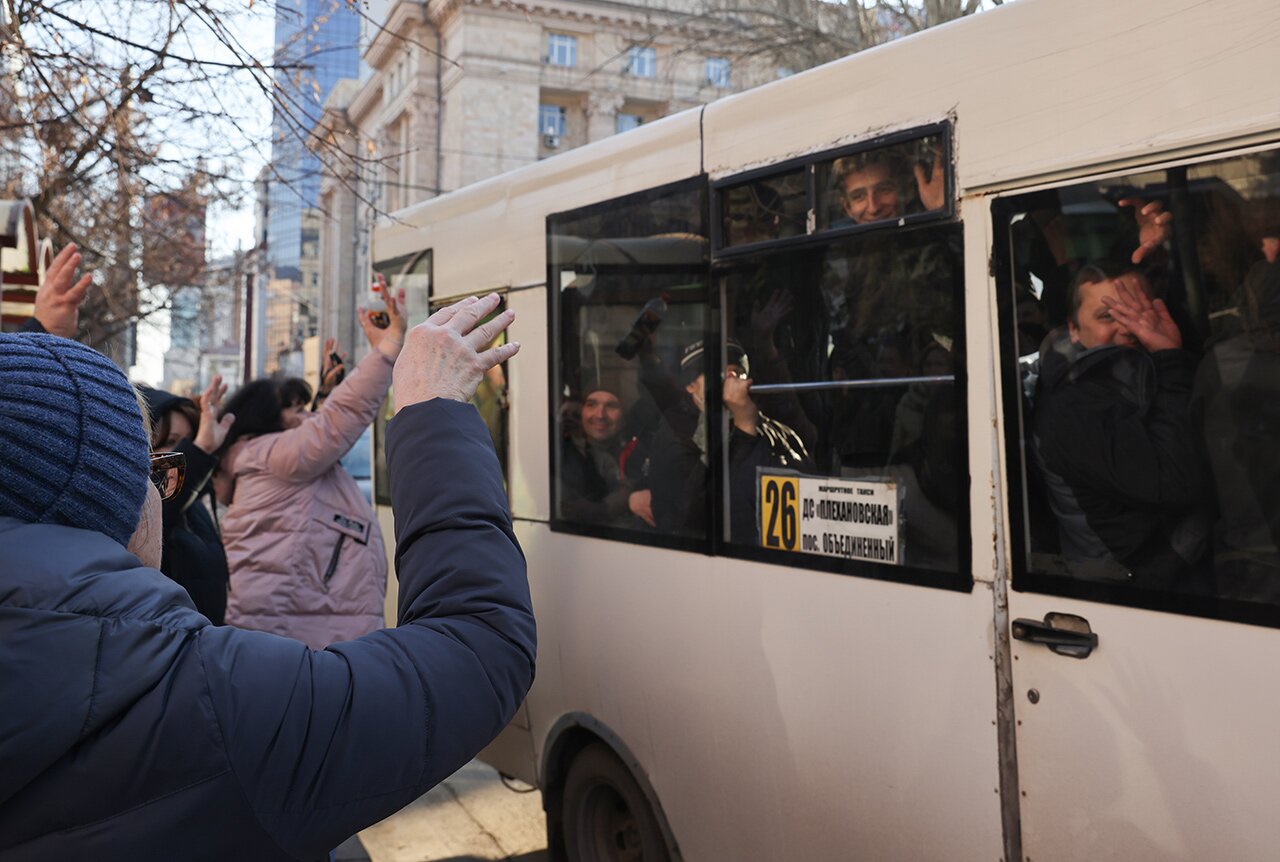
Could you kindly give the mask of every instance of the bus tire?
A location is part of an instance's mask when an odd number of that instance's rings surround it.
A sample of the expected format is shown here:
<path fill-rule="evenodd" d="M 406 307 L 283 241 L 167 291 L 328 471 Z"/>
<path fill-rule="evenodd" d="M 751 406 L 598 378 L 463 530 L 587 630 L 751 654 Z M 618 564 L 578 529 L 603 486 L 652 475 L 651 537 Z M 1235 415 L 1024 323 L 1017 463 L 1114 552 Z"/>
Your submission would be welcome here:
<path fill-rule="evenodd" d="M 563 793 L 563 832 L 567 856 L 570 862 L 669 862 L 669 856 L 659 824 L 642 790 L 624 763 L 603 743 L 594 743 L 581 750 L 569 766 Z"/>

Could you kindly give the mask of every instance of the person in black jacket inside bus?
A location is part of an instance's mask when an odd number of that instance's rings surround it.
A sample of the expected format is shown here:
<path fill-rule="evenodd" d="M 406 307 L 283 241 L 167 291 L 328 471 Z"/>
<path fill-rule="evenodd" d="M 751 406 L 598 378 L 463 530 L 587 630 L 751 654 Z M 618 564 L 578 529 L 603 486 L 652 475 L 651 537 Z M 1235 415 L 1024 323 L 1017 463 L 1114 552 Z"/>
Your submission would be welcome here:
<path fill-rule="evenodd" d="M 650 476 L 652 515 L 660 532 L 691 536 L 705 536 L 709 462 L 703 341 L 699 340 L 687 345 L 682 352 L 679 379 L 665 369 L 653 351 L 642 351 L 641 383 L 662 412 L 663 422 L 653 439 Z M 759 468 L 813 469 L 809 450 L 795 429 L 760 412 L 750 393 L 749 360 L 740 342 L 729 338 L 721 397 L 728 419 L 729 539 L 735 543 L 754 544 L 759 540 L 756 499 Z"/>
<path fill-rule="evenodd" d="M 213 516 L 201 498 L 205 496 L 213 506 L 211 478 L 219 462 L 214 454 L 221 445 L 234 418 L 232 413 L 218 420 L 217 412 L 227 388 L 216 375 L 201 397 L 199 407 L 189 399 L 146 386 L 137 387 L 147 404 L 152 420 L 152 451 L 180 451 L 185 457 L 186 470 L 181 490 L 162 504 L 163 551 L 160 571 L 186 589 L 197 609 L 216 625 L 223 625 L 229 579 L 227 562 L 220 535 Z"/>
<path fill-rule="evenodd" d="M 1152 297 L 1148 280 L 1130 267 L 1089 265 L 1083 268 L 1072 286 L 1068 327 L 1053 331 L 1044 343 L 1033 417 L 1035 450 L 1043 468 L 1051 505 L 1058 521 L 1063 553 L 1084 566 L 1077 571 L 1084 576 L 1132 578 L 1138 586 L 1198 590 L 1193 579 L 1207 546 L 1211 487 L 1206 461 L 1191 412 L 1191 391 L 1197 358 L 1182 348 L 1182 334 L 1162 300 Z"/>

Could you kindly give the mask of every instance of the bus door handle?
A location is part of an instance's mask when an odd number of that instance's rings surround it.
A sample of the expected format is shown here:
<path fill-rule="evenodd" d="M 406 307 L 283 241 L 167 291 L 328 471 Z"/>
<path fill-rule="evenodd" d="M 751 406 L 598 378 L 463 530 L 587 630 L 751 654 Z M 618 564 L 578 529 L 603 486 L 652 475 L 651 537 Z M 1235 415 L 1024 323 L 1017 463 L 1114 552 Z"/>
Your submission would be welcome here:
<path fill-rule="evenodd" d="M 1047 613 L 1043 621 L 1024 618 L 1015 619 L 1011 625 L 1013 639 L 1044 645 L 1057 654 L 1083 659 L 1088 657 L 1098 645 L 1099 640 L 1097 634 L 1093 633 L 1087 620 L 1077 615 L 1058 613 Z"/>

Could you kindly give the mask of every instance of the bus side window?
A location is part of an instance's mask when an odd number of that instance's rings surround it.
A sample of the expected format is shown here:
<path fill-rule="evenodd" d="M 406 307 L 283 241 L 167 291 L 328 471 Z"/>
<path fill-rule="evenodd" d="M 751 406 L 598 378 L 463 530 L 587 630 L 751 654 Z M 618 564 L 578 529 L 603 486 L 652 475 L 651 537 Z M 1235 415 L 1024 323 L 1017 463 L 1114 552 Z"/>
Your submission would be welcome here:
<path fill-rule="evenodd" d="M 697 542 L 707 539 L 708 477 L 697 412 L 682 381 L 689 366 L 686 347 L 702 338 L 708 325 L 705 185 L 695 181 L 548 218 L 551 278 L 557 306 L 558 332 L 555 376 L 558 396 L 553 443 L 553 526 L 626 540 L 661 543 L 666 539 Z"/>
<path fill-rule="evenodd" d="M 1280 601 L 1280 460 L 1274 452 L 1280 429 L 1280 218 L 1280 159 L 1275 151 L 1024 195 L 1011 200 L 1012 282 L 1039 285 L 1047 332 L 1037 352 L 1019 359 L 1026 500 L 1023 509 L 1028 574 L 1036 585 L 1061 578 L 1146 591 L 1258 603 Z M 1016 310 L 1019 347 L 1024 353 L 1023 318 Z"/>
<path fill-rule="evenodd" d="M 721 192 L 721 240 L 724 247 L 744 245 L 806 234 L 807 208 L 805 171 L 795 170 L 777 176 L 727 187 Z"/>
<path fill-rule="evenodd" d="M 383 275 L 392 291 L 404 290 L 405 310 L 408 326 L 413 327 L 427 319 L 432 291 L 433 265 L 433 250 L 426 249 L 392 259 L 378 261 L 373 264 L 374 272 Z M 387 506 L 391 505 L 389 478 L 386 466 L 385 439 L 386 425 L 394 413 L 394 396 L 389 393 L 374 423 L 373 430 L 374 449 L 372 471 L 373 495 L 376 505 Z"/>
<path fill-rule="evenodd" d="M 818 208 L 819 228 L 839 229 L 898 219 L 915 214 L 942 210 L 946 205 L 946 165 L 942 135 L 934 134 L 901 143 L 856 152 L 815 166 L 820 195 Z"/>
<path fill-rule="evenodd" d="M 557 517 L 579 525 L 698 538 L 705 537 L 706 476 L 695 467 L 700 458 L 692 443 L 697 420 L 677 379 L 683 343 L 700 338 L 705 324 L 705 286 L 681 284 L 669 277 L 597 273 L 591 280 L 591 299 L 581 302 L 580 286 L 571 281 L 562 296 L 566 327 L 578 337 L 562 340 L 561 400 L 558 411 Z M 579 353 L 568 353 L 575 344 Z"/>
<path fill-rule="evenodd" d="M 956 333 L 962 328 L 960 226 L 938 224 L 866 233 L 812 249 L 776 253 L 724 276 L 728 345 L 725 372 L 727 538 L 734 544 L 949 572 L 958 572 L 966 487 L 961 359 Z M 783 494 L 795 495 L 792 507 L 778 510 Z M 799 511 L 792 530 L 784 515 Z"/>

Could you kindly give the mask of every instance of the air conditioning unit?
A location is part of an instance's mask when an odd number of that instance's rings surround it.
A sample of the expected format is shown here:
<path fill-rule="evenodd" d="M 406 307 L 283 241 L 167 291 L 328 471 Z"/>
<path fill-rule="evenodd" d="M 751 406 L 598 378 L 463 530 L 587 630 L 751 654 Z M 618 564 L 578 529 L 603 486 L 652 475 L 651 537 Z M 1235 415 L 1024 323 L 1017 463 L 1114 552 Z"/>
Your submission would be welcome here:
<path fill-rule="evenodd" d="M 553 133 L 545 133 L 543 136 L 543 142 L 546 147 L 550 149 L 555 149 L 559 147 L 560 143 L 560 136 Z"/>

